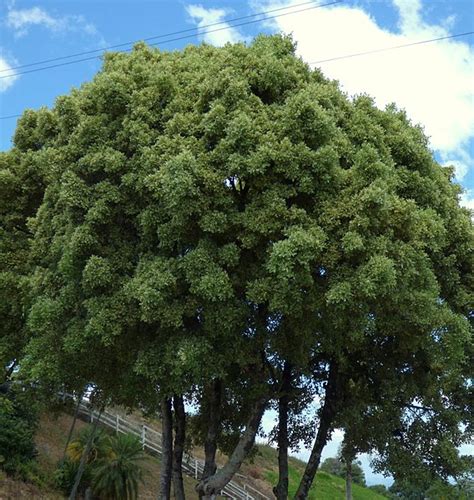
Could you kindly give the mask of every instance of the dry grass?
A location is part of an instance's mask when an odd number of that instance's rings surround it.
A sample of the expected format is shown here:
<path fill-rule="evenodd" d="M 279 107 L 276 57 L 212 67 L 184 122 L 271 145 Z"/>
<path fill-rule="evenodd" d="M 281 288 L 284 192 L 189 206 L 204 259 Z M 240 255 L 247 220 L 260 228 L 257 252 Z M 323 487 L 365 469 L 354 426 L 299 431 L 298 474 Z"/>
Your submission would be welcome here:
<path fill-rule="evenodd" d="M 62 413 L 57 415 L 43 414 L 40 419 L 40 423 L 38 431 L 35 437 L 35 440 L 38 452 L 38 460 L 41 469 L 47 474 L 52 474 L 56 467 L 58 462 L 62 459 L 67 438 L 72 421 L 72 416 Z M 73 435 L 73 439 L 87 424 L 78 419 L 76 423 Z"/>
<path fill-rule="evenodd" d="M 72 416 L 63 413 L 55 416 L 45 414 L 41 417 L 39 429 L 36 438 L 36 442 L 39 454 L 38 459 L 40 464 L 40 468 L 48 474 L 52 474 L 63 454 L 67 436 L 72 422 Z M 158 458 L 150 456 L 144 465 L 145 470 L 144 479 L 144 484 L 140 487 L 139 500 L 157 499 L 160 469 L 160 462 Z M 193 479 L 184 476 L 184 481 L 186 498 L 193 499 L 199 498 L 194 489 L 195 483 Z M 36 491 L 37 497 L 30 496 L 16 497 L 11 498 L 44 498 L 49 500 L 49 498 L 64 498 L 60 495 L 52 497 L 46 496 L 50 493 Z M 76 436 L 81 429 L 89 424 L 77 419 L 76 428 L 73 436 Z M 0 486 L 0 500 L 3 500 L 2 493 L 3 489 Z M 148 421 L 146 425 L 151 425 Z"/>
<path fill-rule="evenodd" d="M 72 420 L 72 416 L 62 413 L 58 415 L 45 414 L 41 417 L 39 429 L 36 438 L 36 443 L 39 454 L 38 459 L 40 468 L 46 477 L 51 477 L 58 462 L 62 457 L 66 440 Z M 243 464 L 239 473 L 234 479 L 237 482 L 249 484 L 272 499 L 272 483 L 276 483 L 278 471 L 276 450 L 269 446 L 259 445 L 257 455 Z M 50 487 L 41 489 L 34 485 L 8 478 L 0 474 L 0 500 L 33 499 L 57 500 L 64 497 Z M 139 500 L 149 500 L 157 498 L 160 470 L 160 459 L 150 455 L 144 465 L 145 469 L 144 484 L 140 487 Z M 329 500 L 344 499 L 343 480 L 320 472 L 316 486 L 317 496 L 310 495 L 310 498 L 319 498 Z M 354 486 L 354 498 L 358 500 L 378 500 L 383 498 L 364 488 Z M 305 464 L 296 458 L 291 457 L 289 463 L 294 483 L 302 473 Z M 185 475 L 184 480 L 186 496 L 189 500 L 198 498 L 194 488 L 197 481 Z M 162 427 L 156 419 L 144 418 L 135 413 L 133 418 L 159 431 Z M 193 456 L 200 459 L 204 458 L 203 448 L 195 447 L 192 451 Z M 74 436 L 88 424 L 78 419 Z M 228 458 L 219 452 L 217 460 L 221 466 Z"/>
<path fill-rule="evenodd" d="M 15 500 L 19 499 L 26 500 L 24 499 L 33 500 L 59 500 L 63 499 L 63 496 L 53 491 L 42 488 L 42 490 L 33 484 L 7 477 L 4 473 L 0 471 L 0 500 Z"/>

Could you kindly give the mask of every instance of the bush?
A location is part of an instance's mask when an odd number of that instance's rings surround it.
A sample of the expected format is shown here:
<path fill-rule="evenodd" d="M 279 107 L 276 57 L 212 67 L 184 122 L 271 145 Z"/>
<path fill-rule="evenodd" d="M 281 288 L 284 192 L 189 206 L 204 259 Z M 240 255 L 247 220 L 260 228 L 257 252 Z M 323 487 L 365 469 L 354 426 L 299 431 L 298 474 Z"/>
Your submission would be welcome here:
<path fill-rule="evenodd" d="M 38 420 L 38 414 L 37 410 L 25 396 L 19 391 L 10 389 L 5 393 L 0 393 L 0 468 L 10 475 L 16 474 L 23 478 L 28 479 L 28 476 L 33 469 L 31 465 L 26 465 L 36 457 L 36 451 L 34 437 Z"/>
<path fill-rule="evenodd" d="M 97 429 L 94 431 L 93 427 L 86 427 L 79 433 L 78 437 L 69 444 L 67 450 L 67 457 L 73 462 L 79 462 L 86 447 L 91 433 L 94 432 L 94 435 L 92 441 L 86 463 L 89 464 L 103 457 L 107 452 L 108 439 L 105 433 L 101 429 Z"/>
<path fill-rule="evenodd" d="M 68 458 L 63 462 L 59 464 L 54 474 L 55 486 L 60 490 L 67 495 L 71 492 L 74 484 L 80 461 L 74 461 Z M 91 475 L 90 466 L 86 466 L 79 486 L 78 493 L 82 496 L 91 483 Z"/>

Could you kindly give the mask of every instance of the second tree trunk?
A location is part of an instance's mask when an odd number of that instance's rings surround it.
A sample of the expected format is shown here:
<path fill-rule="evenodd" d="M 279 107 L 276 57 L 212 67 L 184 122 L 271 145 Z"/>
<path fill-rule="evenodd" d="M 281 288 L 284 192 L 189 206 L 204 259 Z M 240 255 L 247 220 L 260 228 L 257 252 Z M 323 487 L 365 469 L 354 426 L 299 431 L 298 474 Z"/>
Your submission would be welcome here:
<path fill-rule="evenodd" d="M 285 361 L 282 377 L 282 388 L 281 395 L 279 399 L 278 416 L 278 454 L 279 476 L 278 484 L 274 487 L 273 491 L 275 496 L 278 500 L 286 500 L 288 497 L 289 475 L 288 466 L 288 446 L 289 442 L 288 435 L 288 415 L 291 384 L 291 367 L 289 363 Z"/>
<path fill-rule="evenodd" d="M 174 395 L 173 399 L 173 403 L 175 422 L 175 437 L 174 442 L 172 474 L 173 476 L 174 492 L 176 500 L 184 500 L 185 498 L 182 471 L 182 462 L 184 450 L 185 438 L 185 411 L 183 397 Z"/>

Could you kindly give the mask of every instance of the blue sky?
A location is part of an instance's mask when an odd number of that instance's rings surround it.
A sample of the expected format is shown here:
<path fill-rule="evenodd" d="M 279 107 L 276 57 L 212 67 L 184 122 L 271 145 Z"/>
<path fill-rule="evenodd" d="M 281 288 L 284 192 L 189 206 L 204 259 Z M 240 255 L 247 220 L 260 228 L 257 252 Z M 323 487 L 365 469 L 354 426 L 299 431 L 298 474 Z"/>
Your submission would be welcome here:
<path fill-rule="evenodd" d="M 20 75 L 9 68 L 199 26 L 300 3 L 305 0 L 262 1 L 252 0 L 178 1 L 156 0 L 70 0 L 54 1 L 3 0 L 0 6 L 0 78 L 0 116 L 19 115 L 24 109 L 53 105 L 55 98 L 91 79 L 100 66 L 100 59 Z M 466 190 L 461 203 L 474 209 L 474 35 L 360 57 L 329 62 L 319 65 L 329 77 L 337 79 L 349 95 L 366 92 L 374 96 L 378 105 L 382 106 L 392 101 L 405 108 L 414 122 L 421 123 L 431 138 L 431 146 L 439 162 L 456 166 L 457 179 Z M 298 54 L 308 62 L 466 32 L 474 30 L 474 0 L 347 0 L 337 4 L 242 26 L 159 45 L 163 49 L 178 49 L 190 43 L 196 44 L 203 40 L 217 45 L 240 40 L 248 41 L 259 32 L 291 32 L 298 44 Z M 16 119 L 0 120 L 0 148 L 4 150 L 10 147 Z M 341 437 L 337 432 L 325 455 L 334 454 Z M 272 417 L 269 413 L 265 418 L 268 425 Z M 331 0 L 319 0 L 314 3 L 327 3 Z M 373 483 L 377 479 L 370 474 L 369 480 Z M 15 70 L 20 72 L 40 66 Z M 292 10 L 298 10 L 309 6 L 299 6 Z"/>

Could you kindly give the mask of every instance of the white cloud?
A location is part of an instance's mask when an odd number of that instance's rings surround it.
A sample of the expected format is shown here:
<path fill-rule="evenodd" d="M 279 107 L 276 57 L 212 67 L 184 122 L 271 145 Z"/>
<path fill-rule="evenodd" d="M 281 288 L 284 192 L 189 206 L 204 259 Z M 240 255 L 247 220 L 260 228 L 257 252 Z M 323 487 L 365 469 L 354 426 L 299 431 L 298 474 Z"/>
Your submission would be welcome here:
<path fill-rule="evenodd" d="M 217 46 L 222 46 L 228 43 L 235 43 L 246 39 L 236 28 L 232 28 L 228 23 L 222 22 L 227 12 L 226 10 L 213 8 L 207 9 L 200 5 L 186 5 L 186 11 L 198 28 L 203 28 L 209 24 L 220 23 L 218 26 L 211 27 L 205 30 L 207 32 L 200 36 L 207 43 Z"/>
<path fill-rule="evenodd" d="M 38 7 L 34 7 L 29 9 L 12 9 L 8 11 L 7 18 L 7 25 L 17 31 L 17 34 L 21 35 L 26 34 L 28 27 L 35 25 L 42 25 L 49 29 L 56 31 L 60 29 L 63 24 L 61 20 L 53 18 L 44 10 Z"/>
<path fill-rule="evenodd" d="M 458 160 L 448 160 L 442 165 L 445 167 L 450 166 L 454 167 L 455 175 L 455 176 L 458 181 L 462 181 L 468 171 L 468 166 L 465 162 Z"/>
<path fill-rule="evenodd" d="M 418 30 L 421 7 L 421 0 L 393 0 L 393 2 L 398 9 L 400 14 L 399 22 L 399 26 L 402 30 L 407 31 L 416 31 Z"/>
<path fill-rule="evenodd" d="M 13 85 L 18 78 L 18 75 L 13 75 L 8 77 L 10 71 L 12 67 L 7 61 L 4 57 L 0 56 L 0 75 L 6 77 L 0 79 L 0 92 L 3 92 Z"/>
<path fill-rule="evenodd" d="M 460 204 L 460 205 L 473 211 L 473 218 L 474 216 L 474 190 L 467 190 L 461 195 Z"/>
<path fill-rule="evenodd" d="M 65 29 L 66 25 L 65 19 L 57 18 L 53 17 L 40 7 L 34 7 L 27 9 L 16 9 L 12 6 L 8 11 L 6 19 L 7 26 L 15 31 L 17 36 L 22 36 L 26 34 L 31 26 L 42 26 L 53 31 L 59 31 Z"/>
<path fill-rule="evenodd" d="M 14 1 L 8 5 L 6 20 L 6 25 L 14 31 L 16 36 L 19 37 L 26 35 L 31 27 L 35 26 L 44 28 L 56 34 L 62 34 L 70 32 L 79 33 L 98 38 L 98 43 L 106 45 L 97 29 L 94 25 L 86 20 L 84 16 L 80 15 L 65 15 L 63 16 L 53 15 L 42 8 L 37 6 L 23 9 L 16 8 Z"/>
<path fill-rule="evenodd" d="M 382 107 L 391 102 L 396 102 L 399 107 L 405 108 L 413 121 L 422 124 L 431 140 L 431 146 L 443 156 L 453 160 L 460 160 L 467 154 L 469 141 L 474 137 L 474 51 L 463 39 L 451 39 L 359 57 L 338 60 L 317 64 L 328 77 L 339 80 L 344 90 L 350 94 L 367 93 L 374 97 L 378 106 Z M 425 23 L 422 17 L 423 5 L 422 0 L 392 0 L 399 13 L 398 28 L 393 31 L 380 27 L 374 18 L 360 7 L 339 5 L 307 11 L 303 14 L 280 17 L 272 21 L 272 26 L 286 33 L 292 33 L 297 45 L 297 52 L 307 62 L 319 61 L 339 56 L 405 44 L 450 35 L 449 28 L 452 19 L 442 20 L 439 25 Z M 262 10 L 295 4 L 296 0 L 289 2 L 259 4 Z"/>

